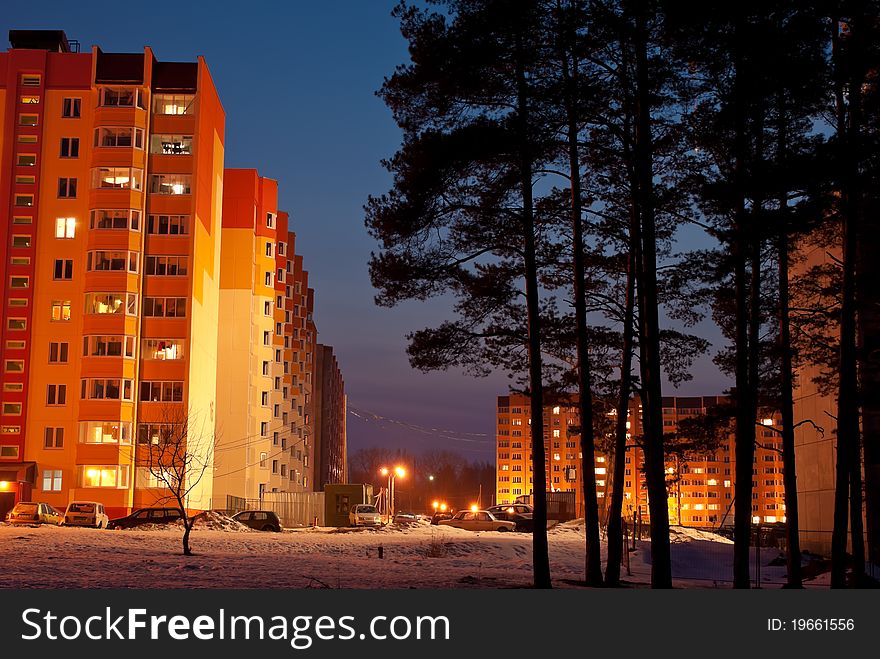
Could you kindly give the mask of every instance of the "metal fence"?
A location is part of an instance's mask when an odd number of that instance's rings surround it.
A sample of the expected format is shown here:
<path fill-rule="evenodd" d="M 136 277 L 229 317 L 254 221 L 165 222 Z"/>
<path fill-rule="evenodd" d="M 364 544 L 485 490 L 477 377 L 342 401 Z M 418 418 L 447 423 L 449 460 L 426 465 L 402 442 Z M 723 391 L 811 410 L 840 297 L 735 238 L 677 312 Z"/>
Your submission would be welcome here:
<path fill-rule="evenodd" d="M 276 493 L 265 493 L 261 499 L 249 499 L 227 495 L 225 512 L 230 515 L 246 510 L 266 510 L 276 512 L 284 527 L 324 526 L 325 496 L 324 492 L 305 492 L 299 493 L 280 492 Z"/>

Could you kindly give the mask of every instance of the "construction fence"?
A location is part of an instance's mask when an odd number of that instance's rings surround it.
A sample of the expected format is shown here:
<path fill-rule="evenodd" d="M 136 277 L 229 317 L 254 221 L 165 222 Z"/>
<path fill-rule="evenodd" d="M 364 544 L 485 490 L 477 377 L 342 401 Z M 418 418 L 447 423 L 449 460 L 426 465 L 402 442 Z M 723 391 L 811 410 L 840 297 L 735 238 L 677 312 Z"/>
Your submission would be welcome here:
<path fill-rule="evenodd" d="M 233 496 L 227 496 L 225 506 L 222 510 L 230 516 L 245 510 L 263 510 L 275 512 L 278 516 L 283 527 L 289 528 L 311 526 L 323 526 L 325 514 L 325 492 L 278 492 L 276 493 L 265 493 L 261 499 L 249 499 Z"/>

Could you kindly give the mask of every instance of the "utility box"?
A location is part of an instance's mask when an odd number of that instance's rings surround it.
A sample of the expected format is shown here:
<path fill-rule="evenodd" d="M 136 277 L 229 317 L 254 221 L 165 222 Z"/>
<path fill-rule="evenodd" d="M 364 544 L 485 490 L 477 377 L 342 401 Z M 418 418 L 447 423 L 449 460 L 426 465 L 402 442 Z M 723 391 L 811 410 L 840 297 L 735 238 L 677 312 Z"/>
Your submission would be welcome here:
<path fill-rule="evenodd" d="M 373 504 L 373 488 L 371 484 L 328 484 L 324 486 L 325 502 L 325 509 L 324 522 L 325 526 L 344 527 L 350 526 L 349 512 L 356 504 Z"/>

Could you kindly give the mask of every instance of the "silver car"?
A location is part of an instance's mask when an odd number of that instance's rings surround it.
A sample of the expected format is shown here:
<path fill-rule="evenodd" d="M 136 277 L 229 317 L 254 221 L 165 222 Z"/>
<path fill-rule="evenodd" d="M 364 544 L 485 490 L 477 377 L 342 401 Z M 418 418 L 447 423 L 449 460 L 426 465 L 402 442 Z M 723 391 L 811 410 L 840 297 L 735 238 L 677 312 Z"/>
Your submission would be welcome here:
<path fill-rule="evenodd" d="M 349 521 L 351 525 L 356 527 L 361 526 L 380 526 L 382 523 L 382 517 L 375 506 L 370 504 L 358 504 L 351 508 L 349 515 Z"/>
<path fill-rule="evenodd" d="M 437 524 L 444 526 L 448 526 L 473 531 L 493 531 L 504 532 L 513 531 L 516 526 L 514 522 L 496 519 L 491 513 L 485 510 L 479 510 L 477 511 L 461 511 L 453 516 L 451 519 L 441 520 Z"/>
<path fill-rule="evenodd" d="M 84 526 L 98 528 L 106 528 L 109 522 L 109 518 L 105 511 L 103 504 L 99 502 L 89 501 L 74 501 L 68 505 L 61 524 L 65 526 Z"/>

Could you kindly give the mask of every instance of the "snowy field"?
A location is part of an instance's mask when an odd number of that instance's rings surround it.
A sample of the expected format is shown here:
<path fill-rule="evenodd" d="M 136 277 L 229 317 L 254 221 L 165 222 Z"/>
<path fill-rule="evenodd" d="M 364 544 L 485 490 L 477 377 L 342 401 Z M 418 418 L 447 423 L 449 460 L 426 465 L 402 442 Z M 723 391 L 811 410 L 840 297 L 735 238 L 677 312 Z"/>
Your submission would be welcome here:
<path fill-rule="evenodd" d="M 34 527 L 0 524 L 0 588 L 502 588 L 530 587 L 531 581 L 531 534 L 470 531 L 420 524 L 403 528 L 363 529 L 301 529 L 275 533 L 252 531 L 230 525 L 197 526 L 190 538 L 195 557 L 181 556 L 181 529 L 177 527 L 115 531 L 47 526 Z M 725 538 L 692 530 L 673 528 L 672 558 L 675 586 L 699 588 L 730 587 L 733 544 Z M 554 587 L 576 587 L 583 576 L 584 532 L 577 520 L 549 530 L 551 569 Z M 650 542 L 640 541 L 630 556 L 630 575 L 622 568 L 622 579 L 634 587 L 647 587 L 650 580 Z M 785 579 L 785 568 L 767 565 L 779 555 L 773 550 L 765 550 L 761 557 L 762 587 L 779 587 Z M 377 557 L 381 545 L 385 558 Z"/>

